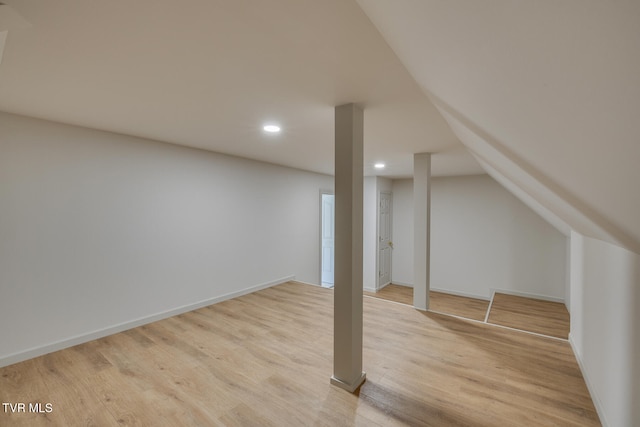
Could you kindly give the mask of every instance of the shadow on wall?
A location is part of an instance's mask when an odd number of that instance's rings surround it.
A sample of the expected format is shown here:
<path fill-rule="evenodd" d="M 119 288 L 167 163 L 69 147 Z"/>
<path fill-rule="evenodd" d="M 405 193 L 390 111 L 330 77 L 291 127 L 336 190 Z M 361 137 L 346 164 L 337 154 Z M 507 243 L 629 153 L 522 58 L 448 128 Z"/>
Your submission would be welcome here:
<path fill-rule="evenodd" d="M 531 212 L 529 223 L 537 224 L 527 228 L 522 220 L 522 216 L 514 212 L 510 215 L 509 223 L 504 225 L 508 239 L 504 262 L 504 266 L 508 271 L 508 277 L 507 282 L 513 286 L 512 290 L 560 300 L 564 298 L 566 284 L 564 280 L 568 264 L 566 247 L 568 238 L 553 228 L 544 220 Z"/>
<path fill-rule="evenodd" d="M 451 290 L 470 295 L 489 298 L 493 289 L 522 292 L 543 297 L 562 299 L 565 292 L 565 279 L 566 237 L 489 176 L 476 176 L 435 178 L 432 184 L 432 232 L 431 253 L 432 257 L 431 286 L 435 289 Z"/>

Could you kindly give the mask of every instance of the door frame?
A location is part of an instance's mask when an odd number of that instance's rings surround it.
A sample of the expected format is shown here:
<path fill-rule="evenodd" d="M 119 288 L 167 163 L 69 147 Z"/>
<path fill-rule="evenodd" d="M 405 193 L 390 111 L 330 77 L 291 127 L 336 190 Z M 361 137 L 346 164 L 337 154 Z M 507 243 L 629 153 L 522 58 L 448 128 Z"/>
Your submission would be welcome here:
<path fill-rule="evenodd" d="M 336 196 L 333 190 L 320 189 L 319 194 L 319 213 L 318 242 L 319 254 L 318 285 L 322 287 L 322 269 L 323 265 L 322 260 L 322 238 L 323 216 L 323 195 L 329 195 Z M 335 198 L 334 200 L 334 222 L 335 220 Z M 334 270 L 334 287 L 335 285 L 335 268 Z M 335 251 L 333 256 L 335 257 Z M 334 237 L 335 240 L 335 234 Z"/>
<path fill-rule="evenodd" d="M 390 219 L 389 229 L 390 239 L 389 239 L 392 243 L 393 235 L 393 191 L 378 191 L 376 196 L 376 257 L 376 291 L 382 289 L 380 281 L 380 211 L 381 193 L 388 194 L 390 197 L 389 215 Z M 392 268 L 393 250 L 393 246 L 391 246 L 391 250 L 389 270 L 389 283 L 385 284 L 385 286 L 392 283 Z"/>

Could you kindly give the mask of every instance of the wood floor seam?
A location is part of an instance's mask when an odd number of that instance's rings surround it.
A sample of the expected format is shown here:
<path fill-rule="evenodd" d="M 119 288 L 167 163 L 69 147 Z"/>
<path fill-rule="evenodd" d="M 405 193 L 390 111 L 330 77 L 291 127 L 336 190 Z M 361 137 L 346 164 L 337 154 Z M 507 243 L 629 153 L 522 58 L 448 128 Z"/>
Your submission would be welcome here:
<path fill-rule="evenodd" d="M 488 323 L 488 321 L 493 303 L 493 302 L 495 295 L 495 291 L 493 291 L 490 299 L 489 303 L 484 320 L 484 323 Z"/>
<path fill-rule="evenodd" d="M 600 423 L 570 343 L 500 326 L 431 311 L 419 311 L 404 303 L 389 304 L 380 298 L 363 298 L 363 359 L 367 380 L 356 395 L 330 385 L 333 355 L 333 295 L 322 288 L 289 282 L 0 369 L 0 401 L 5 402 L 51 402 L 53 413 L 0 413 L 0 426 L 139 425 L 170 426 L 222 425 L 227 426 L 260 425 L 270 426 L 289 425 L 458 426 L 463 425 L 596 426 Z"/>
<path fill-rule="evenodd" d="M 364 298 L 369 298 L 378 299 L 385 302 L 389 303 L 396 304 L 404 306 L 413 308 L 414 306 L 411 304 L 409 304 L 402 302 L 391 300 L 390 299 L 378 298 L 374 296 L 368 295 L 363 295 Z"/>

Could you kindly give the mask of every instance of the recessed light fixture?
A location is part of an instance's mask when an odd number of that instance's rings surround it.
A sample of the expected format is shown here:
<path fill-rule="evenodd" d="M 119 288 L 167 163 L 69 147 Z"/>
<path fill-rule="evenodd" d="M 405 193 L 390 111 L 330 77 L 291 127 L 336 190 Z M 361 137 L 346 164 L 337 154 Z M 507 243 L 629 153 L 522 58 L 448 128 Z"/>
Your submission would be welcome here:
<path fill-rule="evenodd" d="M 374 166 L 376 169 L 383 169 L 385 168 L 385 164 L 383 163 L 375 163 Z"/>
<path fill-rule="evenodd" d="M 271 124 L 267 125 L 264 125 L 263 128 L 264 131 L 270 133 L 277 133 L 281 131 L 281 130 L 280 126 Z"/>

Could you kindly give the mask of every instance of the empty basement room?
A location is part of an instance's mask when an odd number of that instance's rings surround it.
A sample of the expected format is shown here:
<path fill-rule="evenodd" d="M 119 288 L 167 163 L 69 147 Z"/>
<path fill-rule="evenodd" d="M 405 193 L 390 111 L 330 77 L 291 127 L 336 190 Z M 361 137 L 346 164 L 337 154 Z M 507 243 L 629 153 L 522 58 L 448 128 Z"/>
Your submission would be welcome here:
<path fill-rule="evenodd" d="M 591 426 L 631 427 L 640 425 L 640 272 L 640 143 L 640 2 L 581 0 L 547 3 L 352 0 L 209 2 L 190 0 L 162 4 L 149 0 L 100 2 L 3 0 L 0 10 L 0 426 L 152 425 Z M 323 203 L 323 196 L 335 195 L 335 206 Z"/>

